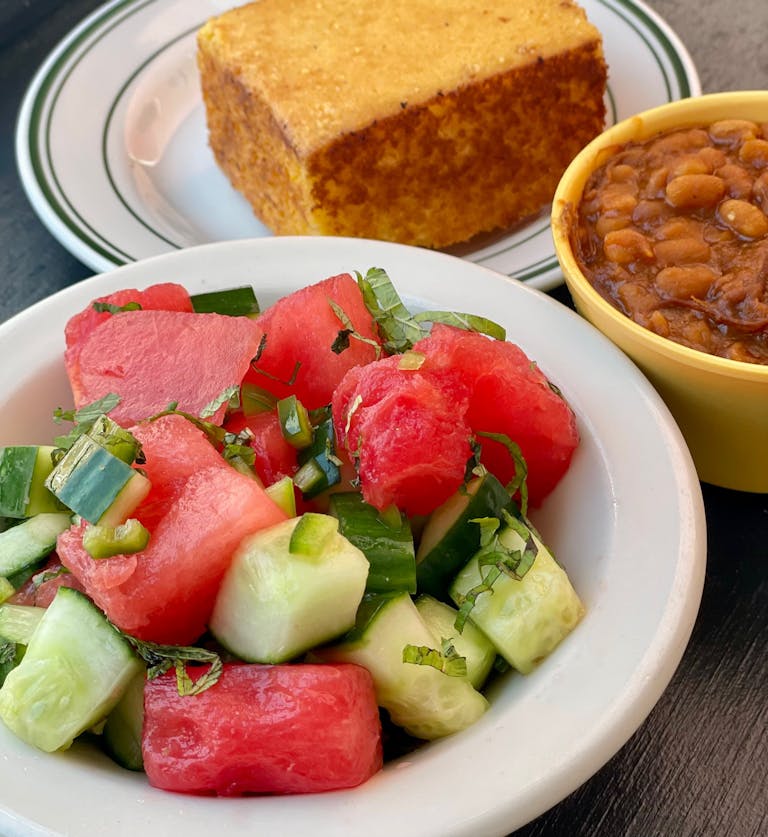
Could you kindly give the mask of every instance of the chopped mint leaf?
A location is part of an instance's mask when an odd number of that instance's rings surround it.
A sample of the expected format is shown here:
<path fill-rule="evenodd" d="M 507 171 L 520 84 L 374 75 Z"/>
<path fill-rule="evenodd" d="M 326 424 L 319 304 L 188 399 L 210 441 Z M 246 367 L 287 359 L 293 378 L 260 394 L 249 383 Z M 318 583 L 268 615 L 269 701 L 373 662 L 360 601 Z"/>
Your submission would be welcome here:
<path fill-rule="evenodd" d="M 524 518 L 527 514 L 528 498 L 527 479 L 528 467 L 518 444 L 514 442 L 505 434 L 479 431 L 477 435 L 491 439 L 505 446 L 513 460 L 515 467 L 515 476 L 506 487 L 512 497 L 519 491 L 521 512 Z"/>
<path fill-rule="evenodd" d="M 349 348 L 350 342 L 350 337 L 370 345 L 374 347 L 376 351 L 376 360 L 380 357 L 381 351 L 381 347 L 378 341 L 362 336 L 355 328 L 351 320 L 344 311 L 334 300 L 327 298 L 327 300 L 334 313 L 344 327 L 339 331 L 336 338 L 330 348 L 336 355 Z"/>
<path fill-rule="evenodd" d="M 215 414 L 222 406 L 227 405 L 228 408 L 235 409 L 239 406 L 240 400 L 240 390 L 238 385 L 234 385 L 227 388 L 214 399 L 202 408 L 200 412 L 200 417 L 204 419 L 209 418 Z"/>
<path fill-rule="evenodd" d="M 220 657 L 214 652 L 199 647 L 163 645 L 141 640 L 122 632 L 121 633 L 134 648 L 140 657 L 148 664 L 147 677 L 152 679 L 166 672 L 172 667 L 176 669 L 178 694 L 183 696 L 199 694 L 214 685 L 220 677 L 223 667 Z M 210 664 L 210 670 L 194 683 L 186 670 L 186 663 Z"/>
<path fill-rule="evenodd" d="M 403 649 L 402 659 L 405 663 L 430 666 L 449 676 L 464 677 L 467 673 L 466 657 L 458 655 L 450 641 L 443 639 L 441 651 L 427 646 L 406 645 Z"/>
<path fill-rule="evenodd" d="M 420 323 L 425 322 L 447 324 L 465 330 L 485 334 L 497 340 L 504 341 L 506 337 L 506 331 L 502 326 L 487 318 L 481 316 L 459 312 L 439 311 L 426 311 L 415 314 L 413 318 L 415 322 Z"/>
<path fill-rule="evenodd" d="M 58 408 L 54 409 L 53 418 L 56 423 L 61 423 L 66 421 L 73 422 L 74 426 L 68 434 L 56 437 L 54 443 L 57 449 L 51 456 L 55 465 L 74 443 L 78 437 L 88 432 L 97 420 L 111 411 L 120 403 L 120 396 L 114 393 L 110 393 L 76 410 L 65 410 Z"/>
<path fill-rule="evenodd" d="M 357 280 L 367 308 L 377 323 L 384 342 L 384 348 L 390 353 L 401 353 L 409 349 L 427 333 L 418 323 L 414 322 L 413 316 L 403 303 L 386 272 L 379 268 L 370 268 L 364 277 L 357 273 Z"/>

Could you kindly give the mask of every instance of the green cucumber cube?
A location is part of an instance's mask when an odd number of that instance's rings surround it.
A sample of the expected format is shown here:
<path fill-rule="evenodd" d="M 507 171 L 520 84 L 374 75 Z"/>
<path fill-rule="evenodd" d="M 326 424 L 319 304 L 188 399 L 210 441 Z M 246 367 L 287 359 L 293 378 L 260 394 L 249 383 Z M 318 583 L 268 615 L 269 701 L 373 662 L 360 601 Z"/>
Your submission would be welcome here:
<path fill-rule="evenodd" d="M 108 621 L 101 611 L 83 594 L 71 588 L 61 587 L 32 635 L 22 660 L 7 676 L 0 691 L 0 718 L 10 730 L 27 743 L 47 752 L 68 748 L 76 737 L 105 718 L 118 702 L 130 682 L 144 667 L 129 643 Z"/>
<path fill-rule="evenodd" d="M 328 518 L 334 530 L 316 553 L 291 552 L 291 540 L 302 518 L 293 518 L 253 534 L 241 543 L 221 584 L 210 622 L 210 629 L 219 642 L 233 654 L 248 662 L 277 663 L 292 659 L 317 645 L 338 637 L 354 625 L 357 608 L 363 596 L 368 570 L 368 562 L 363 553 L 336 531 L 337 520 Z"/>
<path fill-rule="evenodd" d="M 479 594 L 470 612 L 470 618 L 494 644 L 498 651 L 511 666 L 523 674 L 530 673 L 573 629 L 584 615 L 584 607 L 572 586 L 566 573 L 532 531 L 530 532 L 538 552 L 530 569 L 519 580 L 502 573 L 494 582 L 491 590 Z M 450 591 L 453 600 L 459 607 L 467 594 L 483 582 L 484 573 L 475 554 L 456 577 Z M 499 534 L 499 540 L 507 549 L 524 551 L 526 544 L 517 530 L 506 526 Z"/>

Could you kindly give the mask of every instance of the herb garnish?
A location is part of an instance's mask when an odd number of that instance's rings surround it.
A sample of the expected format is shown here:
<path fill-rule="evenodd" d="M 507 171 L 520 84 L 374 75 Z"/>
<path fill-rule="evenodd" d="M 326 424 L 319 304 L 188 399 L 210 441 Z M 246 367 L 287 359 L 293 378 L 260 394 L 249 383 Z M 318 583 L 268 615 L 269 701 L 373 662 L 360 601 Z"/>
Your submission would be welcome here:
<path fill-rule="evenodd" d="M 54 454 L 54 462 L 58 461 L 63 455 L 74 443 L 78 437 L 88 432 L 100 417 L 107 414 L 120 403 L 120 396 L 115 393 L 110 393 L 76 410 L 64 410 L 59 407 L 54 410 L 53 419 L 57 424 L 67 421 L 75 423 L 72 429 L 67 435 L 58 436 L 53 440 L 58 450 Z"/>
<path fill-rule="evenodd" d="M 441 638 L 441 650 L 434 649 L 427 646 L 406 645 L 403 649 L 402 662 L 407 663 L 430 666 L 449 676 L 460 677 L 466 676 L 467 672 L 466 658 L 457 653 L 450 639 Z"/>
<path fill-rule="evenodd" d="M 507 529 L 511 529 L 519 535 L 523 542 L 523 549 L 511 549 L 500 539 L 503 533 L 502 520 L 494 517 L 480 518 L 471 521 L 481 526 L 480 549 L 476 554 L 481 581 L 462 596 L 459 605 L 459 611 L 454 624 L 457 631 L 461 632 L 479 596 L 484 593 L 492 593 L 494 583 L 503 574 L 520 581 L 533 564 L 538 553 L 538 548 L 529 527 L 523 522 L 506 511 L 502 510 L 503 521 Z"/>
<path fill-rule="evenodd" d="M 527 478 L 528 470 L 527 463 L 518 444 L 514 442 L 505 434 L 482 431 L 478 431 L 477 435 L 488 438 L 505 446 L 515 464 L 515 474 L 513 478 L 505 487 L 512 497 L 519 491 L 521 513 L 524 518 L 527 514 L 528 500 Z"/>
<path fill-rule="evenodd" d="M 147 675 L 148 679 L 154 679 L 174 667 L 176 672 L 178 693 L 182 696 L 190 696 L 199 694 L 214 685 L 218 680 L 222 672 L 223 666 L 221 659 L 217 653 L 199 647 L 164 645 L 138 639 L 121 631 L 121 635 L 132 645 L 140 657 L 148 664 Z M 186 670 L 187 663 L 211 665 L 209 670 L 194 682 Z"/>
<path fill-rule="evenodd" d="M 351 337 L 374 347 L 376 352 L 376 359 L 378 360 L 381 354 L 381 346 L 376 340 L 365 337 L 356 330 L 351 320 L 340 306 L 331 298 L 327 298 L 328 303 L 336 316 L 342 324 L 344 328 L 338 332 L 337 336 L 331 346 L 331 350 L 336 354 L 340 354 L 344 351 L 349 348 Z"/>
<path fill-rule="evenodd" d="M 430 332 L 423 323 L 443 323 L 467 330 L 486 334 L 495 339 L 506 340 L 506 333 L 504 328 L 491 320 L 481 316 L 459 312 L 427 311 L 412 314 L 402 301 L 386 272 L 379 268 L 370 268 L 364 277 L 357 272 L 357 281 L 367 308 L 377 323 L 386 351 L 391 354 L 402 354 Z"/>

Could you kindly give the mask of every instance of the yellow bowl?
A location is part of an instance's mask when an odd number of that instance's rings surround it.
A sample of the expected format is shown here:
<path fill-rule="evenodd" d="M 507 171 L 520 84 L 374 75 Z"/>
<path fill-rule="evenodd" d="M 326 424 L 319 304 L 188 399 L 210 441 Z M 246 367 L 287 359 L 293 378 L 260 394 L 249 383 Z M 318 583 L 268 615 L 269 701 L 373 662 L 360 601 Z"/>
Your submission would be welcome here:
<path fill-rule="evenodd" d="M 768 91 L 742 91 L 707 95 L 674 102 L 637 114 L 607 129 L 579 153 L 563 175 L 553 200 L 552 229 L 558 259 L 577 311 L 614 342 L 641 368 L 665 401 L 681 429 L 693 457 L 700 479 L 718 486 L 752 492 L 768 493 L 768 366 L 730 360 L 685 347 L 656 334 L 632 321 L 600 296 L 581 271 L 572 250 L 569 231 L 587 179 L 620 146 L 630 141 L 643 140 L 660 132 L 706 124 L 722 119 L 739 118 L 768 123 Z"/>

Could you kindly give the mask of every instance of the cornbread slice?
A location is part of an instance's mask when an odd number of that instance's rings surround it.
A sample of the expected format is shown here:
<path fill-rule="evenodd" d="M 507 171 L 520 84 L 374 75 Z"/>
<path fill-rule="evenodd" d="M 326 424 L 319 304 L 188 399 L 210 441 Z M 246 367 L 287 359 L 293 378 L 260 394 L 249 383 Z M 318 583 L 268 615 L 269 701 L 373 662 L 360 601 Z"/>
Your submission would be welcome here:
<path fill-rule="evenodd" d="M 506 228 L 547 206 L 562 173 L 576 152 L 604 127 L 606 71 L 600 34 L 573 0 L 262 0 L 233 9 L 207 22 L 198 33 L 198 59 L 211 148 L 220 167 L 274 234 L 354 236 L 390 240 L 436 248 L 464 241 L 481 232 Z"/>

